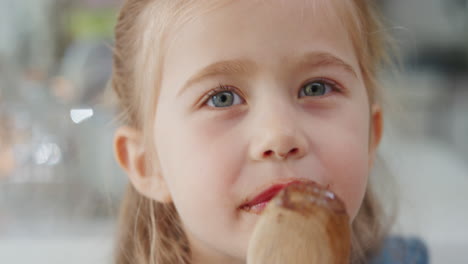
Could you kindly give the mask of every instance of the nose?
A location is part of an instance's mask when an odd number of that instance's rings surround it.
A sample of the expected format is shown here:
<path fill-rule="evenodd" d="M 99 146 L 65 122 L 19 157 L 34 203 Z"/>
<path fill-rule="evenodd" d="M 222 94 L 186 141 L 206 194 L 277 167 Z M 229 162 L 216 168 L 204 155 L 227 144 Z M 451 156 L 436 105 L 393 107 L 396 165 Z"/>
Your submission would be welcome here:
<path fill-rule="evenodd" d="M 251 159 L 256 161 L 267 160 L 276 160 L 299 159 L 306 155 L 308 150 L 308 146 L 305 134 L 300 129 L 298 123 L 285 115 L 269 115 L 269 118 L 255 123 L 256 133 L 251 142 L 250 149 L 250 153 Z"/>
<path fill-rule="evenodd" d="M 291 159 L 296 159 L 302 157 L 304 152 L 302 147 L 295 146 L 299 144 L 294 144 L 293 139 L 284 137 L 284 139 L 281 139 L 279 144 L 265 144 L 267 145 L 271 145 L 271 147 L 267 147 L 265 148 L 257 154 L 257 160 L 264 159 L 272 158 L 280 160 Z"/>

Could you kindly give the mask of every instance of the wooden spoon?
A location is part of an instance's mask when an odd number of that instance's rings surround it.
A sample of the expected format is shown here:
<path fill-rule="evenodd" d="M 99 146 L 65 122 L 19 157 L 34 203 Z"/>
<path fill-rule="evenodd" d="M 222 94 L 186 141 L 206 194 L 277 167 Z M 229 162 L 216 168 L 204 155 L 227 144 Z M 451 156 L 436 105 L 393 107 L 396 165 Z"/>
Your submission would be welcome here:
<path fill-rule="evenodd" d="M 252 234 L 247 254 L 247 264 L 349 264 L 350 250 L 350 228 L 349 219 L 343 202 L 333 193 L 312 182 L 302 182 L 289 185 L 273 198 L 262 213 Z"/>

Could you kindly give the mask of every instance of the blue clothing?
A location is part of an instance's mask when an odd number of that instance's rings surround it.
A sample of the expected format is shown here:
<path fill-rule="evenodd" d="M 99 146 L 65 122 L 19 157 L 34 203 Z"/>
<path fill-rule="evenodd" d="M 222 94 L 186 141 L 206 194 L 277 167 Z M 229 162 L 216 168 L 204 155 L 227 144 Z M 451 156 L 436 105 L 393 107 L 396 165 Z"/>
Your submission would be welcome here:
<path fill-rule="evenodd" d="M 420 239 L 414 238 L 390 237 L 385 241 L 382 249 L 379 254 L 371 260 L 370 264 L 429 264 L 429 256 L 427 248 L 423 242 Z"/>

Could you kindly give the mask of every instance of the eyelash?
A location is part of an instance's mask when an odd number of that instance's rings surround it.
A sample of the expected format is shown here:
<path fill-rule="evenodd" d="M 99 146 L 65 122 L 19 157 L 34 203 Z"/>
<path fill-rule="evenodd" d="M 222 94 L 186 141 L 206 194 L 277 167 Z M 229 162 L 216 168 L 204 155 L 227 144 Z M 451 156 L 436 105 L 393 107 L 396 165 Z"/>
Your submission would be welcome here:
<path fill-rule="evenodd" d="M 213 96 L 221 92 L 232 91 L 237 91 L 237 89 L 231 86 L 222 84 L 220 83 L 219 85 L 207 93 L 205 97 L 207 100 L 203 100 L 205 101 L 205 104 L 208 99 L 209 99 Z"/>
<path fill-rule="evenodd" d="M 214 95 L 215 95 L 221 92 L 229 91 L 230 92 L 236 92 L 240 95 L 241 95 L 238 91 L 238 89 L 231 86 L 220 83 L 220 84 L 213 89 L 208 92 L 204 97 L 202 101 L 204 106 Z M 308 80 L 302 84 L 300 89 L 301 89 L 307 84 L 313 82 L 323 82 L 324 84 L 329 85 L 333 92 L 341 92 L 343 91 L 339 84 L 337 82 L 330 80 L 326 78 L 318 78 L 316 79 Z"/>
<path fill-rule="evenodd" d="M 331 90 L 334 92 L 342 92 L 345 90 L 343 89 L 342 89 L 341 85 L 334 81 L 330 80 L 326 78 L 315 78 L 317 79 L 313 79 L 305 81 L 300 87 L 302 87 L 299 89 L 301 89 L 307 84 L 314 82 L 320 82 L 330 86 Z"/>

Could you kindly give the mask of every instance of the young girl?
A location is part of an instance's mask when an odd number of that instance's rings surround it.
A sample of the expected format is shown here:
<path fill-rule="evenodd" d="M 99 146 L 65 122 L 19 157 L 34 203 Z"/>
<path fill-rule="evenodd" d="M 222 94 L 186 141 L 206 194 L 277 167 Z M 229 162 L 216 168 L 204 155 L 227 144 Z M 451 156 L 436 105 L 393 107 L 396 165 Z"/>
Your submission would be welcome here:
<path fill-rule="evenodd" d="M 116 131 L 115 152 L 119 163 L 128 174 L 130 182 L 121 212 L 121 231 L 117 252 L 117 263 L 192 263 L 244 263 L 250 235 L 263 206 L 245 206 L 253 197 L 273 186 L 299 180 L 311 180 L 328 187 L 344 200 L 352 225 L 352 263 L 366 262 L 379 249 L 384 235 L 380 210 L 368 180 L 382 132 L 382 119 L 376 75 L 379 65 L 385 57 L 383 32 L 374 10 L 368 0 L 267 0 L 216 0 L 126 0 L 121 11 L 117 26 L 112 84 L 118 96 L 123 126 Z"/>

